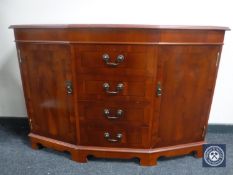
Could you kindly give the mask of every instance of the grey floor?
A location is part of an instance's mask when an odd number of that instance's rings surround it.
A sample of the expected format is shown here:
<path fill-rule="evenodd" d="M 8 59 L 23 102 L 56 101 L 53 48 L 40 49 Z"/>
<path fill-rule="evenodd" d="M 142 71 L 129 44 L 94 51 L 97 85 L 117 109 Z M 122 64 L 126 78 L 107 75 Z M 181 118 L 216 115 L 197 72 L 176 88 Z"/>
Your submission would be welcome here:
<path fill-rule="evenodd" d="M 8 124 L 0 122 L 0 175 L 153 175 L 193 175 L 200 175 L 204 174 L 219 175 L 233 175 L 233 133 L 228 132 L 226 133 L 217 133 L 209 132 L 207 135 L 207 141 L 210 143 L 224 143 L 227 147 L 227 166 L 224 168 L 202 168 L 202 159 L 197 159 L 190 155 L 176 158 L 163 159 L 159 160 L 157 166 L 149 167 L 145 167 L 139 166 L 139 162 L 137 159 L 127 160 L 105 159 L 98 159 L 93 157 L 89 158 L 88 164 L 80 164 L 70 160 L 70 155 L 67 153 L 62 153 L 44 148 L 36 151 L 31 149 L 29 143 L 27 136 L 27 129 L 25 125 L 17 124 L 17 126 L 9 126 Z"/>

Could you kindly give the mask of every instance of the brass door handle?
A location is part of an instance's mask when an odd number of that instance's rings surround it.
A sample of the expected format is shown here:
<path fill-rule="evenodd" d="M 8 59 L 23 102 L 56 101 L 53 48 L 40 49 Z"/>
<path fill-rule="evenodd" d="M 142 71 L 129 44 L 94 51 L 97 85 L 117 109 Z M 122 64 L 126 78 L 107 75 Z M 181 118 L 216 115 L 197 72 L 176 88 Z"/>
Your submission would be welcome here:
<path fill-rule="evenodd" d="M 104 113 L 103 111 L 105 117 L 108 119 L 117 119 L 123 116 L 124 115 L 124 111 L 122 109 L 118 109 L 116 112 L 116 116 L 110 116 L 110 110 L 108 109 L 104 109 Z"/>
<path fill-rule="evenodd" d="M 121 62 L 123 62 L 125 57 L 123 57 L 125 56 L 121 54 L 117 56 L 116 61 L 114 62 L 110 62 L 110 56 L 109 55 L 105 53 L 105 54 L 102 55 L 102 57 L 103 61 L 107 64 L 106 65 L 114 67 L 118 66 Z"/>
<path fill-rule="evenodd" d="M 121 140 L 123 136 L 121 133 L 119 133 L 117 134 L 115 139 L 113 138 L 111 138 L 110 134 L 107 132 L 105 132 L 104 135 L 104 137 L 107 141 L 112 142 L 117 142 L 121 141 Z"/>
<path fill-rule="evenodd" d="M 66 90 L 68 95 L 72 94 L 73 92 L 73 88 L 72 81 L 68 80 L 66 82 Z"/>
<path fill-rule="evenodd" d="M 116 87 L 116 91 L 110 91 L 109 88 L 110 90 L 110 85 L 108 83 L 104 83 L 103 86 L 104 91 L 108 94 L 114 94 L 112 95 L 116 94 L 120 93 L 119 92 L 123 90 L 124 86 L 123 83 L 118 83 Z"/>

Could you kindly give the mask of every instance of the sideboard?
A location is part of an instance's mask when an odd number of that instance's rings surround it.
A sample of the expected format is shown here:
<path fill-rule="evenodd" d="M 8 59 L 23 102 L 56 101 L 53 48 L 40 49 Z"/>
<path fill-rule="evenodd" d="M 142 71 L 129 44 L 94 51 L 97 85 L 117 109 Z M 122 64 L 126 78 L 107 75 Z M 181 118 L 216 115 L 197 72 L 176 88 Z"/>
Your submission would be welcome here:
<path fill-rule="evenodd" d="M 211 26 L 166 26 L 144 25 L 116 25 L 79 24 L 75 25 L 13 25 L 16 45 L 30 128 L 29 136 L 31 141 L 32 148 L 36 149 L 42 146 L 52 148 L 56 150 L 70 152 L 72 159 L 78 162 L 87 162 L 87 156 L 91 155 L 106 158 L 140 158 L 140 165 L 156 165 L 158 158 L 162 156 L 169 157 L 194 153 L 198 157 L 202 157 L 202 146 L 205 142 L 205 136 L 208 125 L 208 121 L 225 32 L 230 28 Z"/>

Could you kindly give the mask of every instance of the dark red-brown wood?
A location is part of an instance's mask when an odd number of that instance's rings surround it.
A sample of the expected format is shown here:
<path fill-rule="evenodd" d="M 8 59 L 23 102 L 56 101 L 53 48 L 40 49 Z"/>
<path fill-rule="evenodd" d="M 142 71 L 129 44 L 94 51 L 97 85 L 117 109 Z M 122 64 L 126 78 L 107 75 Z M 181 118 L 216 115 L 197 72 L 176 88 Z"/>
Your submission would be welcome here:
<path fill-rule="evenodd" d="M 113 29 L 119 28 L 120 29 L 172 29 L 170 30 L 178 29 L 205 30 L 231 30 L 227 27 L 215 26 L 197 26 L 179 25 L 147 25 L 129 24 L 36 24 L 38 25 L 35 24 L 31 25 L 12 25 L 8 28 L 14 28 L 14 29 L 18 28 L 29 29 L 27 28 L 36 29 L 40 28 L 45 29 L 57 28 L 55 29 L 64 28 L 83 28 L 94 29 L 94 30 L 99 28 L 102 29 L 106 28 Z"/>
<path fill-rule="evenodd" d="M 157 142 L 153 143 L 153 147 L 157 147 L 180 144 L 200 141 L 204 139 L 205 129 L 207 128 L 206 121 L 208 114 L 208 107 L 212 101 L 210 99 L 213 94 L 212 84 L 216 75 L 217 66 L 220 52 L 220 46 L 164 46 L 159 48 L 159 58 L 161 59 L 163 68 L 162 75 L 157 81 L 161 81 L 163 92 L 161 99 L 160 110 L 158 120 L 157 130 Z"/>
<path fill-rule="evenodd" d="M 27 103 L 28 112 L 31 129 L 33 133 L 40 134 L 44 136 L 74 144 L 76 143 L 75 124 L 73 109 L 72 96 L 67 96 L 65 82 L 67 80 L 72 80 L 70 65 L 71 65 L 69 46 L 67 45 L 52 45 L 30 44 L 22 44 L 18 46 L 20 53 L 21 68 L 23 83 L 25 90 L 25 96 Z"/>
<path fill-rule="evenodd" d="M 31 129 L 30 137 L 33 148 L 37 148 L 39 144 L 62 151 L 70 151 L 73 160 L 86 163 L 88 155 L 110 158 L 139 158 L 141 165 L 156 165 L 156 159 L 162 156 L 172 156 L 188 154 L 195 152 L 198 158 L 202 156 L 202 147 L 207 127 L 208 119 L 225 31 L 226 27 L 178 26 L 93 25 L 22 25 L 18 26 L 11 26 L 14 30 L 25 97 Z M 116 62 L 117 55 L 124 55 L 125 60 L 114 67 L 107 65 L 103 58 L 103 54 L 109 54 L 111 62 Z M 124 87 L 120 92 L 114 95 L 109 95 L 103 87 L 103 83 L 108 83 L 111 91 L 116 91 L 117 84 L 123 83 Z M 73 90 L 71 94 L 67 93 L 66 81 L 71 81 Z M 119 109 L 125 112 L 120 117 L 116 115 Z M 161 88 L 161 97 L 157 92 L 159 84 Z M 104 113 L 105 108 L 110 111 L 109 116 Z M 105 137 L 106 132 L 110 134 L 109 139 Z M 118 134 L 121 134 L 121 138 L 117 139 Z M 113 119 L 107 117 L 118 117 Z"/>

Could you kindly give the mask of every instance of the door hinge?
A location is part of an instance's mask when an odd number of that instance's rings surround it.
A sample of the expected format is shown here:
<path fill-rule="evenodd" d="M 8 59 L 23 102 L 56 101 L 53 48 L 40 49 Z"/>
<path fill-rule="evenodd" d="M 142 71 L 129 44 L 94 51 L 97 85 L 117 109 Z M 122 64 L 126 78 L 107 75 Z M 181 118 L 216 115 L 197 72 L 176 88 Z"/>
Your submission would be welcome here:
<path fill-rule="evenodd" d="M 203 127 L 202 136 L 203 138 L 205 135 L 206 127 L 206 126 Z"/>
<path fill-rule="evenodd" d="M 33 119 L 29 118 L 29 124 L 31 131 L 32 129 L 32 120 Z"/>
<path fill-rule="evenodd" d="M 218 67 L 220 58 L 220 52 L 217 53 L 216 63 L 216 67 Z"/>
<path fill-rule="evenodd" d="M 20 49 L 17 49 L 17 53 L 19 62 L 21 65 L 22 61 L 21 54 L 20 52 Z"/>

